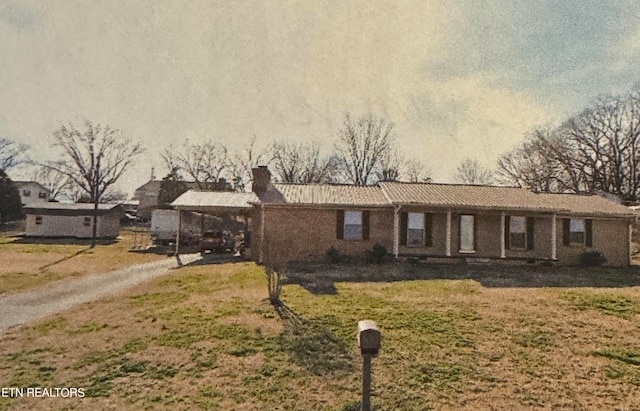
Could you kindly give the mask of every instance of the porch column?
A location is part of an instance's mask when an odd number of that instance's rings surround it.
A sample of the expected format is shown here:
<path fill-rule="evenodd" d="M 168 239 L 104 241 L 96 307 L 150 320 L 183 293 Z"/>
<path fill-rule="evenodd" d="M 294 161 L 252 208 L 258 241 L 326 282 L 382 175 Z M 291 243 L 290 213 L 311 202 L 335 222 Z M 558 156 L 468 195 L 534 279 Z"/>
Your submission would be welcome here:
<path fill-rule="evenodd" d="M 445 253 L 447 257 L 451 257 L 451 226 L 452 214 L 451 210 L 447 210 L 446 230 L 445 249 Z"/>
<path fill-rule="evenodd" d="M 262 264 L 264 262 L 265 234 L 265 217 L 264 204 L 260 204 L 260 241 L 259 260 Z"/>
<path fill-rule="evenodd" d="M 501 215 L 500 228 L 501 226 L 500 235 L 500 256 L 501 260 L 506 258 L 506 253 L 505 248 L 506 250 L 505 237 L 505 232 L 506 228 L 505 223 L 505 213 L 501 211 Z"/>
<path fill-rule="evenodd" d="M 551 259 L 553 260 L 557 260 L 557 225 L 556 227 L 557 221 L 557 217 L 555 213 L 552 214 L 551 233 Z"/>
<path fill-rule="evenodd" d="M 178 207 L 177 209 L 178 215 L 178 221 L 176 238 L 175 247 L 175 252 L 174 256 L 176 257 L 177 263 L 179 267 L 183 265 L 182 264 L 180 257 L 180 239 L 181 235 L 182 221 L 181 211 Z"/>
<path fill-rule="evenodd" d="M 400 206 L 396 206 L 395 208 L 394 206 L 394 235 L 393 240 L 394 254 L 395 258 L 398 258 L 399 252 L 399 214 Z"/>
<path fill-rule="evenodd" d="M 627 266 L 631 264 L 632 259 L 631 250 L 631 244 L 633 237 L 632 232 L 633 234 L 633 228 L 631 223 L 629 223 L 628 226 L 628 239 L 627 243 L 628 253 L 628 257 Z"/>

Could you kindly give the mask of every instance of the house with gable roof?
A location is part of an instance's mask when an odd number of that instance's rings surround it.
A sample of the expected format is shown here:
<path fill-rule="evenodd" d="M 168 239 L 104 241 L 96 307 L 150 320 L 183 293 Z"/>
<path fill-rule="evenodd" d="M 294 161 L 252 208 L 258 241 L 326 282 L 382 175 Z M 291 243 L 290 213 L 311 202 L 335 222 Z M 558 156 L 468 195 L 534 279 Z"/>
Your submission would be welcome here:
<path fill-rule="evenodd" d="M 35 181 L 14 181 L 14 183 L 18 189 L 21 199 L 23 205 L 30 205 L 46 203 L 50 200 L 50 194 L 49 190 L 39 183 Z"/>
<path fill-rule="evenodd" d="M 299 260 L 323 257 L 331 246 L 344 255 L 362 255 L 376 244 L 384 245 L 395 257 L 409 256 L 444 259 L 486 259 L 498 261 L 550 261 L 560 265 L 575 265 L 585 251 L 597 251 L 603 254 L 611 266 L 626 266 L 630 264 L 630 236 L 634 213 L 623 206 L 596 195 L 534 193 L 523 188 L 450 184 L 383 182 L 376 186 L 327 185 L 271 183 L 271 174 L 265 166 L 254 170 L 253 191 L 259 199 L 253 203 L 252 227 L 253 235 L 252 258 L 258 262 Z"/>

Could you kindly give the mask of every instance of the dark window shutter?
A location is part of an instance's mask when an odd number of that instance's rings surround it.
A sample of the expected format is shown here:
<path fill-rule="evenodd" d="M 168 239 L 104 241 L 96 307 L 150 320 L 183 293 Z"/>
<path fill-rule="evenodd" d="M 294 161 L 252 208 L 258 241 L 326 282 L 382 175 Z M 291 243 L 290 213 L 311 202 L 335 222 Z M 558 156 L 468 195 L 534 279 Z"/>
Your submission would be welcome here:
<path fill-rule="evenodd" d="M 563 245 L 567 246 L 570 245 L 570 219 L 564 217 L 563 222 Z"/>
<path fill-rule="evenodd" d="M 586 247 L 592 247 L 592 220 L 590 219 L 586 219 L 585 222 L 585 239 Z"/>
<path fill-rule="evenodd" d="M 425 246 L 430 248 L 433 244 L 432 239 L 432 214 L 430 213 L 426 213 L 425 212 L 424 217 Z"/>
<path fill-rule="evenodd" d="M 477 220 L 477 216 L 475 215 L 473 215 L 473 235 L 474 251 L 476 251 L 478 250 L 477 243 L 477 225 L 478 227 Z"/>
<path fill-rule="evenodd" d="M 506 214 L 505 219 L 505 228 L 504 237 L 505 247 L 506 249 L 510 249 L 510 216 Z"/>
<path fill-rule="evenodd" d="M 401 212 L 400 217 L 400 245 L 406 245 L 407 243 L 408 220 L 408 213 L 406 212 Z"/>
<path fill-rule="evenodd" d="M 534 248 L 534 218 L 532 217 L 527 217 L 526 220 L 527 243 L 527 249 L 529 250 L 533 250 Z"/>
<path fill-rule="evenodd" d="M 362 235 L 364 240 L 368 240 L 370 237 L 370 212 L 369 210 L 366 210 L 362 211 Z"/>
<path fill-rule="evenodd" d="M 344 237 L 344 210 L 337 210 L 337 219 L 336 230 L 337 236 L 336 234 L 337 239 L 343 239 Z"/>

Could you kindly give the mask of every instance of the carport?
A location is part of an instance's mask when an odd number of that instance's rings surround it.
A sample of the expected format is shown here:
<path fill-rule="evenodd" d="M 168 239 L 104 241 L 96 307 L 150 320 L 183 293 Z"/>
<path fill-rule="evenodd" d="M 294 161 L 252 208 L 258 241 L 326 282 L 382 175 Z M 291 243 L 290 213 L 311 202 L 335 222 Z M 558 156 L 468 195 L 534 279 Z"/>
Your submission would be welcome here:
<path fill-rule="evenodd" d="M 259 201 L 257 197 L 254 193 L 214 191 L 208 191 L 188 190 L 169 205 L 179 211 L 178 232 L 176 243 L 176 256 L 179 255 L 180 233 L 182 211 L 192 211 L 223 218 L 228 216 L 236 219 L 240 216 L 244 221 L 245 246 L 250 247 L 250 213 L 253 207 L 250 203 Z"/>

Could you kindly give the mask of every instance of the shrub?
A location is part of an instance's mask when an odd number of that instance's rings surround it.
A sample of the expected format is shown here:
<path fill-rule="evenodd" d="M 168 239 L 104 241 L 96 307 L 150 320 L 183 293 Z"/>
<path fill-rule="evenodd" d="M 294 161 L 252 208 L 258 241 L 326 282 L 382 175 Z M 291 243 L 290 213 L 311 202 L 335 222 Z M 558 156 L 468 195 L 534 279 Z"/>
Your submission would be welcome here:
<path fill-rule="evenodd" d="M 635 242 L 631 242 L 631 255 L 635 256 L 636 255 L 640 254 L 640 243 Z"/>
<path fill-rule="evenodd" d="M 382 263 L 387 254 L 387 251 L 386 247 L 376 243 L 372 248 L 373 249 L 367 251 L 368 257 L 368 262 L 371 263 L 378 264 Z"/>
<path fill-rule="evenodd" d="M 342 259 L 342 256 L 336 248 L 332 246 L 332 247 L 327 250 L 326 254 L 331 264 L 339 263 Z"/>
<path fill-rule="evenodd" d="M 599 251 L 586 251 L 580 255 L 579 261 L 581 266 L 588 267 L 594 267 L 601 266 L 607 262 L 607 258 Z"/>

